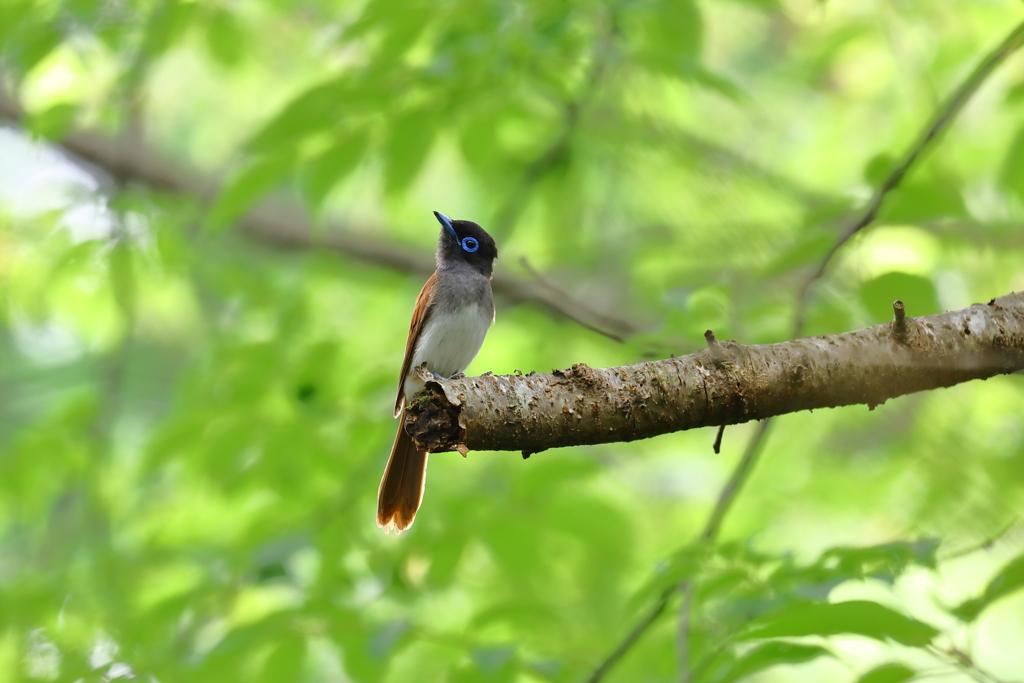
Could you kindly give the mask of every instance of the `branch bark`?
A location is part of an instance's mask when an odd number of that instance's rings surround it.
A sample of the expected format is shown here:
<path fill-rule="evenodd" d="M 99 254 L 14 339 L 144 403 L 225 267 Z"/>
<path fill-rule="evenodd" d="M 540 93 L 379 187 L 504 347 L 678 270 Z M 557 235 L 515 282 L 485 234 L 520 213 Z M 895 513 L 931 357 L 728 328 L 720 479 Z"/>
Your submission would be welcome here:
<path fill-rule="evenodd" d="M 452 450 L 519 450 L 525 457 L 550 448 L 634 440 L 699 427 L 736 424 L 804 410 L 860 404 L 873 408 L 894 397 L 1024 370 L 1024 291 L 951 312 L 919 318 L 906 318 L 856 331 L 766 345 L 747 346 L 723 341 L 693 355 L 598 370 L 582 364 L 544 374 L 477 377 L 426 381 L 427 394 L 407 410 L 405 429 L 423 446 L 433 452 Z"/>
<path fill-rule="evenodd" d="M 300 207 L 280 201 L 267 200 L 260 203 L 239 220 L 236 227 L 248 239 L 279 250 L 298 251 L 325 249 L 388 268 L 427 276 L 435 270 L 433 253 L 405 248 L 397 244 L 361 236 L 380 232 L 379 227 L 372 230 L 354 230 L 349 225 L 334 223 L 321 230 L 313 231 L 308 217 Z M 202 173 L 187 171 L 139 143 L 127 144 L 113 137 L 90 131 L 75 131 L 56 143 L 74 157 L 99 168 L 121 183 L 143 185 L 155 190 L 192 196 L 202 201 L 212 201 L 219 191 L 220 183 Z M 513 303 L 535 303 L 593 330 L 619 340 L 631 336 L 640 328 L 639 322 L 583 306 L 535 278 L 523 278 L 500 270 L 495 273 L 492 285 L 496 294 Z M 25 114 L 15 101 L 8 97 L 0 87 L 0 117 L 20 123 Z"/>

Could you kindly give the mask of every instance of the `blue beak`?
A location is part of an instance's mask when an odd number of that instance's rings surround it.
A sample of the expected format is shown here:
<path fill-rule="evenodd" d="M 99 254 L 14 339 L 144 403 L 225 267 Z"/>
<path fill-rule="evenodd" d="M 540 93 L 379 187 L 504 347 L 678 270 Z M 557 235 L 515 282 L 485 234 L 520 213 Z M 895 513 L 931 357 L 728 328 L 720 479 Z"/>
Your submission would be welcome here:
<path fill-rule="evenodd" d="M 447 216 L 437 211 L 433 211 L 434 215 L 444 228 L 450 234 L 457 239 L 457 235 L 454 229 L 452 224 L 452 220 Z"/>

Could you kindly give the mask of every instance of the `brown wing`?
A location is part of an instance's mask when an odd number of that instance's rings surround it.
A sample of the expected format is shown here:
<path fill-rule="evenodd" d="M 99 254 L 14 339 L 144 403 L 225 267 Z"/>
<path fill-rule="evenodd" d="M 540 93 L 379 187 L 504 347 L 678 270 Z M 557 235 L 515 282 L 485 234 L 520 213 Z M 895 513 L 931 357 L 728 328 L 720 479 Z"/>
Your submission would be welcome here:
<path fill-rule="evenodd" d="M 418 295 L 414 309 L 409 331 L 403 364 L 399 380 L 394 415 L 397 419 L 404 407 L 404 381 L 410 370 L 416 344 L 425 323 L 429 316 L 428 305 L 436 280 L 436 274 L 434 272 L 426 282 Z"/>

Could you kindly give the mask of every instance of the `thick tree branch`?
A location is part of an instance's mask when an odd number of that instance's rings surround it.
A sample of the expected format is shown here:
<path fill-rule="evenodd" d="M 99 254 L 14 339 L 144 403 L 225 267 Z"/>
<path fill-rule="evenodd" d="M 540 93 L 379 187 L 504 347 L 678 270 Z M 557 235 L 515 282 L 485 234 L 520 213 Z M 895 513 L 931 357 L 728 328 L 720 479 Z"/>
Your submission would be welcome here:
<path fill-rule="evenodd" d="M 254 241 L 277 249 L 299 251 L 322 249 L 336 252 L 374 264 L 398 270 L 428 275 L 434 271 L 433 253 L 405 248 L 397 244 L 361 236 L 372 234 L 369 230 L 352 230 L 350 225 L 334 224 L 322 230 L 312 231 L 307 215 L 299 207 L 281 202 L 263 201 L 237 222 L 238 231 Z M 143 185 L 155 190 L 188 195 L 203 201 L 211 201 L 219 192 L 219 182 L 200 173 L 187 172 L 153 151 L 138 144 L 127 144 L 113 137 L 89 131 L 78 131 L 68 135 L 57 144 L 73 156 L 103 170 L 121 183 Z M 591 329 L 616 339 L 627 338 L 638 330 L 638 323 L 620 316 L 579 306 L 573 299 L 536 280 L 512 275 L 499 269 L 494 276 L 493 287 L 496 294 L 516 303 L 535 303 Z M 0 117 L 20 123 L 24 114 L 18 105 L 0 89 Z"/>
<path fill-rule="evenodd" d="M 892 398 L 1024 369 L 1024 291 L 952 312 L 877 325 L 862 330 L 767 345 L 746 346 L 725 341 L 693 355 L 600 370 L 580 364 L 566 370 L 540 374 L 476 377 L 426 382 L 430 395 L 408 409 L 406 429 L 420 444 L 431 450 L 519 450 L 526 456 L 554 447 L 629 441 L 687 429 L 741 423 L 804 410 L 860 404 L 873 408 Z"/>

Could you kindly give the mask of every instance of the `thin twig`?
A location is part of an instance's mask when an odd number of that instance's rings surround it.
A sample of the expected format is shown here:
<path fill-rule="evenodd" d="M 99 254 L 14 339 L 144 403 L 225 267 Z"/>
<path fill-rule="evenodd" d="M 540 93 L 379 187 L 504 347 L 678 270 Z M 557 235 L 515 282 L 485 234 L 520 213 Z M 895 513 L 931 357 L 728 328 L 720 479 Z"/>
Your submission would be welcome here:
<path fill-rule="evenodd" d="M 821 206 L 835 201 L 835 196 L 802 185 L 796 181 L 786 177 L 735 150 L 702 137 L 684 129 L 639 113 L 624 119 L 605 120 L 594 122 L 605 127 L 601 132 L 607 135 L 621 133 L 620 126 L 628 126 L 631 133 L 644 140 L 654 142 L 661 147 L 675 148 L 688 153 L 700 160 L 702 168 L 712 165 L 717 166 L 731 177 L 742 175 L 758 181 L 780 193 L 787 194 L 804 206 Z"/>
<path fill-rule="evenodd" d="M 1024 44 L 1024 23 L 1020 23 L 997 48 L 987 55 L 935 116 L 901 162 L 875 193 L 863 214 L 843 232 L 815 272 L 804 284 L 799 294 L 794 326 L 794 339 L 802 333 L 806 317 L 807 294 L 815 282 L 822 276 L 835 253 L 858 232 L 873 222 L 886 195 L 895 188 L 932 141 L 940 135 L 984 81 L 1007 57 Z M 710 518 L 701 535 L 702 540 L 711 544 L 717 536 L 723 521 L 741 487 L 755 464 L 771 420 L 763 420 L 752 437 L 743 456 L 722 491 Z M 688 630 L 692 609 L 687 603 L 687 595 L 693 588 L 688 580 L 671 587 L 661 594 L 655 606 L 636 626 L 608 659 L 588 678 L 588 683 L 596 683 L 655 620 L 664 609 L 673 592 L 682 590 L 684 609 L 681 613 L 680 625 Z M 688 680 L 687 663 L 680 675 L 681 680 Z"/>
<path fill-rule="evenodd" d="M 749 443 L 746 451 L 720 494 L 715 507 L 699 537 L 705 543 L 713 543 L 717 537 L 723 520 L 737 494 L 755 462 L 762 439 L 770 424 L 770 420 L 764 420 L 759 425 L 754 437 Z M 684 612 L 688 613 L 685 620 L 681 617 L 680 624 L 689 623 L 688 614 L 692 606 L 690 592 L 693 586 L 689 580 L 667 587 L 660 595 L 653 608 L 648 611 L 620 644 L 616 648 L 593 672 L 586 683 L 597 683 L 657 619 L 665 609 L 673 594 L 682 589 Z M 681 671 L 681 680 L 687 680 L 684 676 L 688 676 L 688 666 Z M 684 651 L 680 644 L 680 653 Z"/>
<path fill-rule="evenodd" d="M 707 544 L 713 544 L 717 537 L 725 517 L 756 462 L 772 420 L 767 419 L 762 421 L 748 443 L 744 454 L 720 494 L 716 505 L 700 538 Z M 679 679 L 681 683 L 689 683 L 691 676 L 688 654 L 689 650 L 688 645 L 684 646 L 682 641 L 684 637 L 689 638 L 692 604 L 693 580 L 687 580 L 677 586 L 683 597 L 683 603 L 680 614 L 680 632 L 679 636 L 680 668 Z M 687 653 L 686 659 L 681 655 Z"/>
<path fill-rule="evenodd" d="M 807 298 L 813 284 L 822 277 L 835 254 L 855 235 L 868 226 L 875 220 L 883 202 L 889 193 L 897 188 L 912 166 L 931 145 L 952 123 L 968 101 L 997 67 L 1024 44 L 1024 22 L 1022 22 L 992 51 L 980 62 L 968 77 L 953 93 L 947 102 L 939 109 L 911 147 L 907 151 L 900 162 L 874 193 L 862 214 L 848 225 L 812 274 L 804 283 L 798 295 L 798 313 L 794 327 L 798 334 L 802 331 L 806 318 Z"/>
<path fill-rule="evenodd" d="M 980 542 L 964 548 L 954 551 L 939 558 L 943 562 L 960 558 L 973 553 L 983 550 L 988 550 L 1005 537 L 1021 523 L 1021 518 L 1016 518 L 998 532 Z"/>
<path fill-rule="evenodd" d="M 822 277 L 835 254 L 856 234 L 873 223 L 886 196 L 897 187 L 916 161 L 952 122 L 967 102 L 999 64 L 1024 44 L 1024 21 L 1006 37 L 1002 43 L 985 57 L 953 94 L 944 106 L 940 108 L 897 166 L 875 192 L 863 213 L 846 228 L 823 259 L 814 273 L 805 281 L 799 293 L 792 337 L 797 339 L 802 333 L 806 320 L 809 290 Z M 756 463 L 758 453 L 771 423 L 770 419 L 762 422 L 748 444 L 746 452 L 720 496 L 704 537 L 708 542 L 713 540 L 740 487 Z M 693 589 L 686 585 L 684 591 Z"/>
<path fill-rule="evenodd" d="M 520 264 L 530 275 L 534 280 L 548 289 L 555 295 L 563 300 L 563 311 L 578 311 L 585 312 L 590 319 L 606 323 L 609 328 L 613 328 L 618 321 L 611 319 L 605 320 L 603 315 L 580 300 L 575 298 L 555 284 L 546 278 L 531 265 L 526 257 L 520 257 Z M 563 313 L 564 316 L 569 318 L 581 326 L 623 344 L 624 337 L 611 329 L 599 326 L 573 314 Z"/>
<path fill-rule="evenodd" d="M 250 240 L 280 251 L 327 250 L 381 266 L 407 272 L 429 275 L 436 268 L 432 253 L 404 248 L 398 244 L 370 236 L 388 232 L 382 226 L 358 226 L 337 222 L 320 231 L 313 231 L 307 214 L 292 202 L 266 200 L 259 203 L 237 222 L 237 229 Z M 68 135 L 55 144 L 76 160 L 99 170 L 122 183 L 136 183 L 157 191 L 188 195 L 202 202 L 211 201 L 219 191 L 219 182 L 196 171 L 186 171 L 147 147 L 139 146 L 129 149 L 120 141 L 99 133 L 79 131 Z M 511 275 L 499 268 L 491 282 L 496 293 L 515 303 L 536 303 L 581 323 L 582 313 L 537 283 Z M 601 312 L 597 321 L 588 324 L 611 330 L 624 339 L 636 332 L 639 326 L 631 320 Z M 19 105 L 0 88 L 0 117 L 18 123 L 25 117 Z"/>
<path fill-rule="evenodd" d="M 979 683 L 1004 683 L 1003 680 L 978 666 L 969 654 L 954 647 L 944 651 L 932 644 L 924 648 L 937 659 L 957 668 Z"/>
<path fill-rule="evenodd" d="M 719 495 L 717 502 L 702 532 L 700 539 L 708 545 L 713 545 L 719 534 L 726 515 L 731 508 L 738 494 L 756 463 L 767 432 L 772 422 L 769 418 L 760 422 L 745 451 Z M 674 587 L 682 594 L 682 605 L 680 609 L 678 648 L 680 655 L 680 664 L 679 679 L 680 683 L 689 683 L 691 676 L 689 657 L 689 638 L 694 585 L 691 578 Z"/>
<path fill-rule="evenodd" d="M 673 590 L 669 590 L 662 593 L 654 607 L 638 622 L 626 637 L 593 672 L 587 679 L 585 683 L 597 683 L 602 680 L 606 673 L 614 666 L 657 619 L 666 608 Z"/>
<path fill-rule="evenodd" d="M 719 426 L 713 445 L 713 451 L 716 455 L 720 454 L 722 442 L 726 425 L 723 424 Z"/>
<path fill-rule="evenodd" d="M 743 455 L 726 484 L 721 491 L 711 515 L 701 535 L 701 539 L 709 543 L 715 543 L 725 517 L 756 462 L 760 451 L 760 447 L 772 422 L 766 419 L 760 422 Z"/>
<path fill-rule="evenodd" d="M 793 338 L 801 336 L 806 320 L 809 290 L 822 277 L 835 254 L 857 233 L 873 223 L 886 196 L 897 187 L 914 164 L 928 148 L 949 126 L 966 103 L 998 65 L 1024 44 L 1024 22 L 1021 22 L 997 48 L 987 55 L 936 114 L 897 166 L 874 193 L 864 212 L 845 229 L 812 275 L 803 285 L 799 293 L 793 331 Z M 758 454 L 771 422 L 765 419 L 751 438 L 745 453 L 720 495 L 718 502 L 703 536 L 706 541 L 713 542 L 738 491 L 756 463 Z M 684 595 L 684 609 L 681 615 L 688 620 L 691 612 L 688 601 L 693 585 L 688 581 L 678 586 Z M 681 661 L 680 681 L 689 681 L 689 672 L 684 669 L 688 662 Z M 901 305 L 895 312 L 899 322 L 903 322 Z M 688 622 L 684 624 L 681 617 L 681 629 L 689 630 Z"/>
<path fill-rule="evenodd" d="M 680 610 L 680 614 L 677 638 L 677 648 L 679 660 L 679 683 L 689 683 L 692 677 L 690 663 L 690 633 L 691 613 L 693 597 L 693 580 L 689 579 L 680 584 L 679 589 L 682 594 L 682 604 Z"/>

